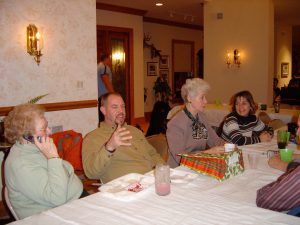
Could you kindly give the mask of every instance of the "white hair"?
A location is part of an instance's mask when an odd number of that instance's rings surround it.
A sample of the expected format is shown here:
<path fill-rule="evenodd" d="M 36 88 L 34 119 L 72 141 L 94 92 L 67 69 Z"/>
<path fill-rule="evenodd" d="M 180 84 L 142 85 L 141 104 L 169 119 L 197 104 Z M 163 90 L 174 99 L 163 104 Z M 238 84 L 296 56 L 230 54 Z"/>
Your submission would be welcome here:
<path fill-rule="evenodd" d="M 209 91 L 210 87 L 210 86 L 207 82 L 202 79 L 198 78 L 193 78 L 191 79 L 187 79 L 185 84 L 182 86 L 181 91 L 181 96 L 183 100 L 185 103 L 188 102 L 188 101 L 187 96 L 194 97 L 200 92 L 205 94 Z"/>

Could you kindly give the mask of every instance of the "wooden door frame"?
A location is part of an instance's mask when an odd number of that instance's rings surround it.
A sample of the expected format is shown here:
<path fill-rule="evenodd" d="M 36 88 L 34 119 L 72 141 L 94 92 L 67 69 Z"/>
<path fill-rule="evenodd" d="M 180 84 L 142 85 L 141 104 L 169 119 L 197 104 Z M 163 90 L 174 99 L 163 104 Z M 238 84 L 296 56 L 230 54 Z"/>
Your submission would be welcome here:
<path fill-rule="evenodd" d="M 174 92 L 174 58 L 175 52 L 174 54 L 175 48 L 175 44 L 186 44 L 191 46 L 191 68 L 193 75 L 194 76 L 195 76 L 194 69 L 195 71 L 194 64 L 194 57 L 195 53 L 194 46 L 195 45 L 194 41 L 188 41 L 184 40 L 172 39 L 172 63 L 171 72 L 172 76 L 171 83 L 171 89 L 173 94 Z"/>
<path fill-rule="evenodd" d="M 101 25 L 97 25 L 97 31 L 100 30 L 104 30 L 116 32 L 120 32 L 127 33 L 129 38 L 128 42 L 129 46 L 128 45 L 129 55 L 128 63 L 129 69 L 129 81 L 130 87 L 128 92 L 129 96 L 130 106 L 126 105 L 126 107 L 130 107 L 129 109 L 130 113 L 129 118 L 129 123 L 132 124 L 134 120 L 134 74 L 134 70 L 133 45 L 133 29 L 129 28 L 117 27 L 107 26 Z"/>
<path fill-rule="evenodd" d="M 175 48 L 175 44 L 186 44 L 191 46 L 191 64 L 193 76 L 195 76 L 195 64 L 194 60 L 195 50 L 195 42 L 193 41 L 188 41 L 182 40 L 172 39 L 172 65 L 171 69 L 172 79 L 172 84 L 171 89 L 174 94 L 174 64 Z"/>

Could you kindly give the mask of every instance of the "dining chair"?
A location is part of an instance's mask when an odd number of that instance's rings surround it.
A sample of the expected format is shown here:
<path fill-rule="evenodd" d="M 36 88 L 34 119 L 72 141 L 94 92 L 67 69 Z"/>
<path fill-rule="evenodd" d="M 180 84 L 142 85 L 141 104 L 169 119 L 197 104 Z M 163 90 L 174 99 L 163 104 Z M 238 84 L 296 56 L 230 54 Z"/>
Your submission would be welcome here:
<path fill-rule="evenodd" d="M 19 218 L 14 210 L 9 198 L 7 187 L 4 187 L 4 196 L 6 204 L 9 210 L 13 216 L 15 220 L 19 220 Z"/>
<path fill-rule="evenodd" d="M 282 121 L 283 120 L 278 119 L 274 119 L 270 121 L 268 125 L 268 126 L 273 128 L 273 130 L 277 130 L 278 129 L 283 130 L 287 130 L 287 124 Z"/>
<path fill-rule="evenodd" d="M 161 133 L 162 134 L 157 134 L 146 137 L 147 141 L 153 146 L 163 159 L 165 161 L 167 161 L 168 157 L 168 146 L 167 142 L 166 135 Z"/>

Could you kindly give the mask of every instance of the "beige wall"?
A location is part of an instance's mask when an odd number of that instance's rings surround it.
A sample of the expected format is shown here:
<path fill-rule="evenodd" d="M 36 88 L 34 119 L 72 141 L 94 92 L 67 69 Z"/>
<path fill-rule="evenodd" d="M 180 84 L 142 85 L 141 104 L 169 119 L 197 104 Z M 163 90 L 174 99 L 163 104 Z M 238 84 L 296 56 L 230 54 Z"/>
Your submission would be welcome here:
<path fill-rule="evenodd" d="M 133 30 L 133 36 L 134 44 L 133 48 L 134 54 L 133 58 L 134 62 L 134 66 L 132 75 L 134 76 L 134 117 L 138 118 L 139 117 L 144 117 L 144 110 L 142 106 L 143 104 L 143 95 L 144 91 L 143 89 L 144 77 L 142 76 L 143 72 L 143 18 L 140 16 L 133 15 L 115 12 L 102 10 L 97 10 L 97 25 L 113 26 L 117 27 L 132 28 Z"/>
<path fill-rule="evenodd" d="M 276 42 L 275 47 L 276 51 L 275 66 L 275 74 L 279 81 L 278 86 L 282 88 L 285 84 L 287 86 L 291 78 L 292 60 L 292 26 L 287 24 L 277 23 L 275 32 L 276 38 L 275 37 Z M 289 74 L 287 78 L 281 78 L 281 63 L 282 63 L 285 62 L 289 63 Z"/>
<path fill-rule="evenodd" d="M 96 19 L 95 0 L 51 0 L 53 1 L 43 0 L 36 1 L 30 0 L 0 0 L 0 78 L 0 107 L 9 106 L 27 102 L 30 99 L 42 94 L 48 93 L 50 94 L 39 102 L 44 103 L 70 101 L 93 99 L 97 98 L 96 74 L 97 70 L 96 53 Z M 63 129 L 73 129 L 84 134 L 97 127 L 98 117 L 96 108 L 89 109 L 69 110 L 45 113 L 50 126 L 63 125 Z M 39 66 L 27 52 L 26 47 L 26 27 L 31 23 L 35 24 L 41 30 L 44 41 L 44 47 L 42 50 L 41 62 Z M 77 84 L 78 81 L 83 83 L 83 88 L 78 91 Z"/>
<path fill-rule="evenodd" d="M 203 48 L 203 32 L 199 30 L 195 30 L 171 26 L 157 24 L 145 22 L 144 25 L 144 33 L 148 34 L 152 37 L 149 43 L 153 43 L 156 48 L 160 50 L 162 55 L 169 55 L 169 79 L 170 87 L 172 84 L 172 79 L 171 70 L 172 66 L 171 64 L 172 60 L 171 55 L 172 57 L 172 39 L 189 41 L 193 41 L 195 44 L 195 66 L 196 64 L 196 54 L 199 49 Z M 149 48 L 144 48 L 144 87 L 147 88 L 147 96 L 148 94 L 147 100 L 144 105 L 145 107 L 145 112 L 149 112 L 152 111 L 155 100 L 155 97 L 153 89 L 154 83 L 157 78 L 156 76 L 147 76 L 147 62 L 157 62 L 159 61 L 158 57 L 151 59 L 151 56 Z"/>
<path fill-rule="evenodd" d="M 212 103 L 215 99 L 219 99 L 223 102 L 228 103 L 230 98 L 235 92 L 246 89 L 252 92 L 256 101 L 271 104 L 272 98 L 272 82 L 274 67 L 274 12 L 272 0 L 254 0 L 250 1 L 230 0 L 219 0 L 217 1 L 209 1 L 204 6 L 204 78 L 210 83 L 212 88 L 208 95 L 208 100 Z M 236 48 L 240 50 L 242 63 L 240 68 L 227 68 L 225 61 L 225 54 L 227 49 L 232 51 Z M 217 19 L 217 13 L 223 13 L 223 19 Z"/>
<path fill-rule="evenodd" d="M 0 52 L 0 106 L 9 106 L 27 102 L 29 99 L 42 94 L 49 93 L 50 94 L 39 102 L 44 103 L 70 101 L 93 99 L 97 99 L 96 73 L 97 69 L 96 58 L 96 23 L 95 0 L 67 0 L 63 1 L 55 0 L 50 2 L 46 0 L 35 1 L 29 0 L 20 1 L 14 0 L 0 0 L 0 41 L 1 45 Z M 50 126 L 63 125 L 63 129 L 73 129 L 84 134 L 93 129 L 97 126 L 97 108 L 90 108 L 92 109 L 71 110 L 49 113 L 47 115 Z M 39 66 L 27 52 L 26 47 L 26 28 L 31 22 L 41 29 L 42 37 L 44 41 L 44 47 L 42 50 L 41 62 Z M 83 82 L 83 88 L 79 90 L 77 87 L 77 81 Z"/>

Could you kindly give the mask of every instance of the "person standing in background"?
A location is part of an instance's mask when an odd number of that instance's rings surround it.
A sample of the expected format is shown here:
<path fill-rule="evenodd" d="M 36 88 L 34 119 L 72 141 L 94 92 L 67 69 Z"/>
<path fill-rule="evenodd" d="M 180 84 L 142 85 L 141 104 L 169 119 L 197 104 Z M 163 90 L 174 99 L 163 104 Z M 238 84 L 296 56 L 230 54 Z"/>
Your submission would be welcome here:
<path fill-rule="evenodd" d="M 281 91 L 279 87 L 278 86 L 278 80 L 279 79 L 275 78 L 273 80 L 273 102 L 278 101 L 280 101 L 280 98 L 277 97 L 280 97 L 280 93 Z"/>
<path fill-rule="evenodd" d="M 98 97 L 99 97 L 108 92 L 114 92 L 114 89 L 112 83 L 112 74 L 111 70 L 109 66 L 110 62 L 110 59 L 109 54 L 108 54 L 104 52 L 100 54 L 100 61 L 98 65 L 97 73 L 98 79 Z"/>
<path fill-rule="evenodd" d="M 104 120 L 104 117 L 100 110 L 100 102 L 101 96 L 109 92 L 114 92 L 114 90 L 112 82 L 112 74 L 109 64 L 110 66 L 110 57 L 108 53 L 104 52 L 103 51 L 100 55 L 100 61 L 98 65 L 97 71 L 98 91 L 98 107 L 99 123 Z"/>

